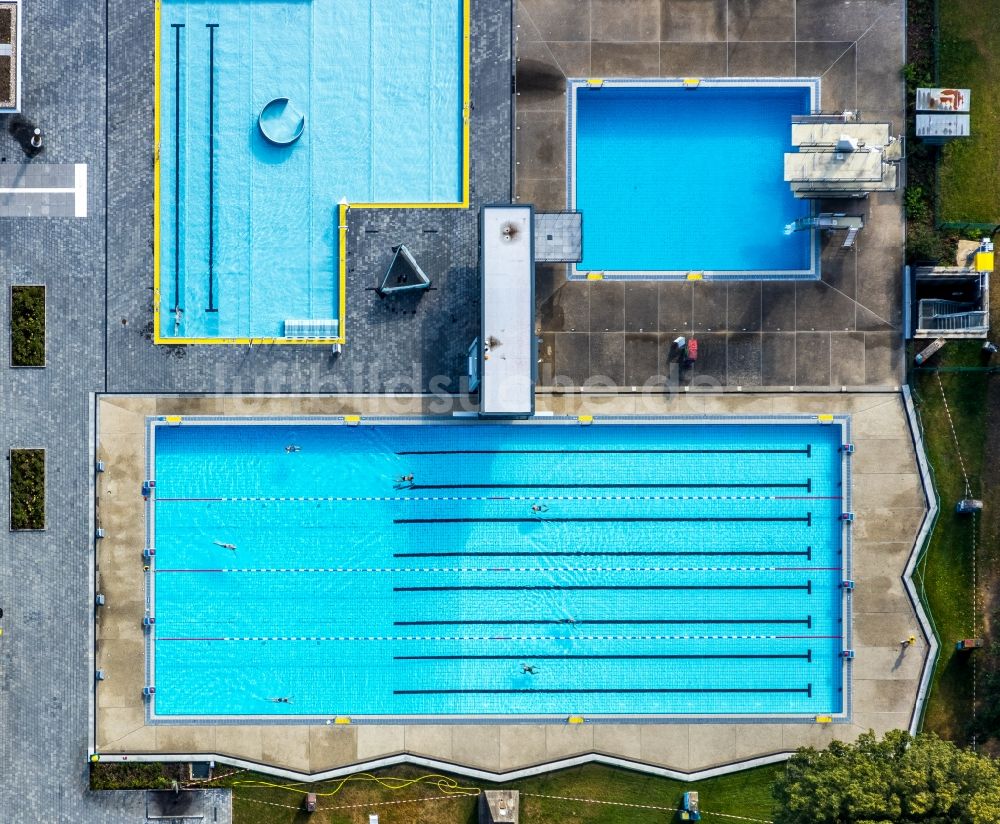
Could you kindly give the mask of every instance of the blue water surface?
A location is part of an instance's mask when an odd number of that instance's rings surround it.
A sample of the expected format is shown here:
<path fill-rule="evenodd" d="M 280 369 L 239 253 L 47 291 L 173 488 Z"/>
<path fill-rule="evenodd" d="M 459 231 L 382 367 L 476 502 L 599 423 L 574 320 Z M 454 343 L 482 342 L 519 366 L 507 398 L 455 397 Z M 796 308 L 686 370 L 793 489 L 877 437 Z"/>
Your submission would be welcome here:
<path fill-rule="evenodd" d="M 303 715 L 746 714 L 829 713 L 841 710 L 841 462 L 838 427 L 811 425 L 360 425 L 249 425 L 157 427 L 155 450 L 155 707 L 157 715 Z"/>
<path fill-rule="evenodd" d="M 791 116 L 810 113 L 809 88 L 749 86 L 732 88 L 622 87 L 576 88 L 576 208 L 584 214 L 583 260 L 577 266 L 578 271 L 686 272 L 691 271 L 760 273 L 810 270 L 811 231 L 784 234 L 785 225 L 809 213 L 809 201 L 795 199 L 783 177 L 783 154 L 791 149 Z"/>

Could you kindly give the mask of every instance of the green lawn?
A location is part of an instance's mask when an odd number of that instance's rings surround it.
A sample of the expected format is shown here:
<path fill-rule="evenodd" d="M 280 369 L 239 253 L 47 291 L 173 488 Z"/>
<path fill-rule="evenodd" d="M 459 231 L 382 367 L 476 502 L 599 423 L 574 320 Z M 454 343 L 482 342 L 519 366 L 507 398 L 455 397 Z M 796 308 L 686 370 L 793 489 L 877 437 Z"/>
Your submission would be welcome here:
<path fill-rule="evenodd" d="M 987 420 L 987 385 L 990 378 L 983 373 L 939 373 L 919 372 L 912 383 L 924 431 L 926 447 L 940 498 L 940 512 L 926 555 L 918 570 L 917 583 L 923 585 L 926 603 L 939 633 L 942 646 L 925 715 L 924 728 L 958 743 L 966 742 L 966 726 L 971 719 L 972 672 L 970 659 L 955 654 L 954 641 L 972 634 L 973 629 L 972 546 L 974 528 L 978 528 L 978 522 L 954 514 L 955 503 L 964 495 L 964 483 L 938 381 L 939 374 L 955 426 L 974 498 L 981 495 L 981 472 Z M 940 354 L 937 366 L 981 365 L 980 342 L 951 341 Z"/>
<path fill-rule="evenodd" d="M 1000 19 L 1000 0 L 943 0 L 939 5 L 940 46 L 939 77 L 941 87 L 971 88 L 971 137 L 953 140 L 944 150 L 939 172 L 940 190 L 939 219 L 943 222 L 970 222 L 1000 224 L 1000 115 L 1000 41 L 997 24 Z"/>
<path fill-rule="evenodd" d="M 339 780 L 300 785 L 261 775 L 219 767 L 219 778 L 210 786 L 233 787 L 234 824 L 287 824 L 307 820 L 315 824 L 367 824 L 369 813 L 377 811 L 383 824 L 419 822 L 423 824 L 473 824 L 476 820 L 477 790 L 509 787 L 521 791 L 521 823 L 526 824 L 658 824 L 671 821 L 685 791 L 698 790 L 705 823 L 725 824 L 734 820 L 731 815 L 759 821 L 770 821 L 776 810 L 769 788 L 784 766 L 758 768 L 695 783 L 686 783 L 598 765 L 588 765 L 520 781 L 496 785 L 459 777 L 445 777 L 447 784 L 439 787 L 435 779 L 392 788 L 367 780 L 350 780 L 338 791 Z M 92 767 L 91 786 L 95 789 L 168 786 L 174 774 L 170 765 L 103 764 Z M 373 773 L 384 782 L 400 785 L 428 774 L 426 769 L 406 765 Z M 307 817 L 301 808 L 305 792 L 317 792 L 318 811 Z"/>

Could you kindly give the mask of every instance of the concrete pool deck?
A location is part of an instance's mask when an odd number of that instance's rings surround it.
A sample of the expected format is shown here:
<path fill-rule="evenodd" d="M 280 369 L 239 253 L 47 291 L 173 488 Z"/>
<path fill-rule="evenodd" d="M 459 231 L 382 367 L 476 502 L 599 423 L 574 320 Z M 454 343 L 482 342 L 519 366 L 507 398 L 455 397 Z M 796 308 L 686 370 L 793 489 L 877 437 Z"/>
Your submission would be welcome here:
<path fill-rule="evenodd" d="M 842 250 L 842 235 L 822 238 L 821 280 L 806 282 L 583 282 L 567 279 L 565 265 L 539 265 L 536 285 L 537 331 L 541 337 L 539 385 L 659 386 L 678 377 L 663 374 L 670 341 L 679 335 L 698 336 L 700 362 L 687 378 L 718 386 L 792 388 L 895 388 L 903 382 L 902 323 L 903 219 L 901 183 L 899 192 L 874 194 L 862 201 L 819 201 L 818 211 L 862 214 L 866 222 L 854 248 Z M 820 77 L 822 111 L 860 111 L 863 121 L 891 122 L 896 134 L 903 129 L 903 4 L 896 0 L 762 0 L 738 3 L 722 0 L 518 0 L 516 22 L 516 199 L 541 211 L 566 209 L 566 79 L 637 77 Z M 727 215 L 705 230 L 724 234 Z"/>
<path fill-rule="evenodd" d="M 141 622 L 145 608 L 141 554 L 144 537 L 142 498 L 138 493 L 144 479 L 145 416 L 156 415 L 442 414 L 441 400 L 427 397 L 100 396 L 97 402 L 97 458 L 106 464 L 95 489 L 98 522 L 107 536 L 96 543 L 96 588 L 107 600 L 96 616 L 95 666 L 108 676 L 96 685 L 93 749 L 106 760 L 185 760 L 195 754 L 293 777 L 327 775 L 407 760 L 486 777 L 508 776 L 543 765 L 566 764 L 596 759 L 640 769 L 687 776 L 753 759 L 777 759 L 800 746 L 823 746 L 835 739 L 853 740 L 860 732 L 910 727 L 929 647 L 901 578 L 928 508 L 901 395 L 890 393 L 810 395 L 726 395 L 681 393 L 674 395 L 538 395 L 538 410 L 566 414 L 726 414 L 751 415 L 844 413 L 852 415 L 854 511 L 854 639 L 853 718 L 846 724 L 783 723 L 525 724 L 361 725 L 248 724 L 146 725 L 142 693 L 145 651 Z M 912 633 L 919 639 L 913 648 L 900 645 Z"/>

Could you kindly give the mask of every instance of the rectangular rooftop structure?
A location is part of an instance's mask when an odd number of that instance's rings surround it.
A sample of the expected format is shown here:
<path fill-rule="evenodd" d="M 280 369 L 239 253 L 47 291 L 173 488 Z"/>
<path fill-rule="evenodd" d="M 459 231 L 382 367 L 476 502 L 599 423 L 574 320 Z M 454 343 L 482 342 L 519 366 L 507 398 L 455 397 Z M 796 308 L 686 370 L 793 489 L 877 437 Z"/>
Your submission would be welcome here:
<path fill-rule="evenodd" d="M 480 219 L 481 273 L 481 329 L 480 416 L 525 417 L 534 413 L 534 397 L 536 349 L 534 330 L 534 234 L 532 206 L 483 206 Z"/>

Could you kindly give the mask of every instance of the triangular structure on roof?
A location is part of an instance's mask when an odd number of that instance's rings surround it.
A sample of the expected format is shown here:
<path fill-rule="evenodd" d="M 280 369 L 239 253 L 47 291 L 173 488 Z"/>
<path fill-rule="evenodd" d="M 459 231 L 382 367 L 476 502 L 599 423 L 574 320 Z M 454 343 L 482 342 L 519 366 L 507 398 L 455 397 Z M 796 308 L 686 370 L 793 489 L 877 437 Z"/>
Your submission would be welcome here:
<path fill-rule="evenodd" d="M 401 292 L 428 289 L 431 285 L 431 281 L 421 268 L 405 245 L 401 244 L 393 248 L 395 254 L 377 291 L 380 296 Z"/>

